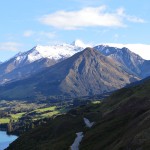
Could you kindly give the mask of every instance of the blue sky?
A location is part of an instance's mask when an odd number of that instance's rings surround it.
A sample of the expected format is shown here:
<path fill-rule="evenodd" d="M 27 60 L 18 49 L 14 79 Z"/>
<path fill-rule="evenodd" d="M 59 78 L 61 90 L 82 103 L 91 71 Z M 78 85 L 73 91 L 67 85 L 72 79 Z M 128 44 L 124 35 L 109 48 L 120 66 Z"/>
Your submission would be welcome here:
<path fill-rule="evenodd" d="M 1 1 L 0 8 L 0 17 L 1 21 L 0 36 L 0 60 L 4 61 L 9 58 L 15 54 L 19 51 L 23 51 L 31 49 L 34 45 L 47 45 L 60 42 L 65 42 L 70 43 L 76 39 L 80 39 L 85 42 L 94 44 L 101 43 L 138 44 L 150 45 L 150 17 L 149 13 L 150 9 L 150 1 L 146 0 L 139 1 L 135 0 L 41 0 L 32 0 L 28 1 L 22 0 L 7 0 Z"/>

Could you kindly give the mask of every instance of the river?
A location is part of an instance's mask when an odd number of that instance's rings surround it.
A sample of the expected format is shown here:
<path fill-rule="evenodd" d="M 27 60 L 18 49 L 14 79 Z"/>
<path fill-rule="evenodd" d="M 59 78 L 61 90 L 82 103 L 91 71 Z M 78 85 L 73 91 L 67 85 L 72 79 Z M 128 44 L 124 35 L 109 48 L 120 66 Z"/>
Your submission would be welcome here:
<path fill-rule="evenodd" d="M 13 141 L 17 139 L 17 136 L 13 135 L 7 135 L 6 131 L 0 131 L 0 150 L 3 150 L 9 146 L 9 144 L 13 142 Z"/>

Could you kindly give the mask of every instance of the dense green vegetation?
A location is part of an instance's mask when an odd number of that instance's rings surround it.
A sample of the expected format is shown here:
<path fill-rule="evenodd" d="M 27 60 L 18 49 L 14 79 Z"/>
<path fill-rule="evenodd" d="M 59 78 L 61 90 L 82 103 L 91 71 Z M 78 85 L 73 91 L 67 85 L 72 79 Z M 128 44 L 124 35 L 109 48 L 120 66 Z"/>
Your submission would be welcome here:
<path fill-rule="evenodd" d="M 3 117 L 5 118 L 0 118 L 0 123 L 2 124 L 6 124 L 10 122 L 10 118 L 6 117 L 8 118 Z"/>
<path fill-rule="evenodd" d="M 16 108 L 12 110 L 12 108 L 8 109 L 9 108 L 5 107 L 6 108 L 0 111 L 1 116 L 0 121 L 0 127 L 3 129 L 7 130 L 8 133 L 21 134 L 37 126 L 46 122 L 47 122 L 47 119 L 51 119 L 50 118 L 63 113 L 64 111 L 65 113 L 67 109 L 65 105 L 61 106 L 49 106 L 45 104 L 45 106 L 41 105 L 37 105 L 33 111 L 33 108 L 28 107 L 28 110 L 21 111 Z M 34 105 L 28 103 L 26 105 Z M 8 111 L 6 113 L 6 110 L 10 110 Z M 24 105 L 23 105 L 24 108 L 26 106 Z M 5 104 L 6 105 L 7 101 Z M 11 104 L 13 103 L 12 101 Z"/>
<path fill-rule="evenodd" d="M 91 120 L 95 120 L 97 121 L 99 120 L 99 116 L 97 110 L 97 105 L 88 105 L 85 109 L 85 106 L 81 106 L 78 108 L 70 110 L 67 114 L 61 115 L 49 120 L 46 124 L 42 124 L 44 125 L 38 127 L 21 136 L 22 138 L 21 138 L 16 141 L 19 145 L 13 149 L 23 149 L 21 150 L 28 149 L 38 150 L 45 149 L 53 149 L 57 150 L 64 149 L 64 150 L 69 148 L 71 143 L 73 142 L 76 136 L 75 133 L 83 130 L 86 131 L 87 129 L 83 121 L 83 116 L 85 116 L 91 119 Z M 20 148 L 19 144 L 20 142 L 26 144 L 22 147 L 22 145 Z M 88 111 L 91 109 L 92 113 Z M 86 111 L 83 110 L 87 109 L 86 110 Z M 25 143 L 24 142 L 25 139 Z"/>
<path fill-rule="evenodd" d="M 56 106 L 50 106 L 52 107 L 48 107 L 36 109 L 33 111 L 18 113 L 13 113 L 15 114 L 11 113 L 6 116 L 8 117 L 4 117 L 0 118 L 0 124 L 7 123 L 11 122 L 9 121 L 12 120 L 15 122 L 16 122 L 23 117 L 27 116 L 32 115 L 33 120 L 36 120 L 44 118 L 53 117 L 51 116 L 59 114 L 61 110 L 58 110 Z"/>
<path fill-rule="evenodd" d="M 61 115 L 50 120 L 46 124 L 33 129 L 23 135 L 19 138 L 13 143 L 11 145 L 7 150 L 17 150 L 18 148 L 24 150 L 32 149 L 52 150 L 68 150 L 70 145 L 73 143 L 75 137 L 75 133 L 80 131 L 84 131 L 84 137 L 81 143 L 80 148 L 82 150 L 111 150 L 109 149 L 116 150 L 149 150 L 150 148 L 150 91 L 150 80 L 146 80 L 145 82 L 139 85 L 132 87 L 122 89 L 118 91 L 113 94 L 108 98 L 102 102 L 98 104 L 93 104 L 83 105 L 77 108 L 72 109 L 65 115 Z M 90 130 L 86 128 L 83 121 L 83 116 L 96 123 Z"/>
<path fill-rule="evenodd" d="M 72 108 L 75 108 L 79 106 L 80 105 L 86 104 L 91 101 L 89 99 L 85 100 L 84 98 L 80 99 L 77 99 L 65 101 L 55 101 L 55 103 L 45 101 L 41 103 L 33 103 L 25 101 L 0 101 L 0 106 L 4 108 L 0 110 L 0 129 L 3 130 L 8 130 L 6 131 L 10 134 L 15 134 L 20 135 L 34 128 L 44 124 L 48 122 L 51 118 L 53 118 L 57 116 L 65 113 Z"/>
<path fill-rule="evenodd" d="M 24 101 L 23 102 L 17 101 L 7 101 L 4 100 L 0 101 L 0 125 L 5 123 L 5 124 L 10 122 L 10 120 L 13 120 L 15 122 L 19 120 L 22 116 L 29 112 L 37 109 L 42 107 L 46 107 L 46 105 L 44 104 L 28 103 Z"/>

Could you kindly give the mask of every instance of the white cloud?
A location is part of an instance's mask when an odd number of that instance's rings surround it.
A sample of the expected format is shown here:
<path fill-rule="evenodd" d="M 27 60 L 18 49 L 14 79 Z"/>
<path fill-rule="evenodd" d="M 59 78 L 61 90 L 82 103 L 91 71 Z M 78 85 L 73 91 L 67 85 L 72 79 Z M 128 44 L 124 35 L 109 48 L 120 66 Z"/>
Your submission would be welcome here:
<path fill-rule="evenodd" d="M 0 43 L 0 51 L 19 51 L 19 49 L 21 46 L 21 44 L 14 42 L 2 42 L 4 43 Z"/>
<path fill-rule="evenodd" d="M 44 24 L 49 25 L 57 28 L 68 29 L 79 29 L 83 27 L 96 26 L 123 26 L 122 20 L 121 19 L 117 14 L 113 13 L 107 13 L 105 12 L 106 8 L 106 6 L 101 6 L 99 7 L 89 7 L 82 9 L 78 11 L 59 11 L 52 14 L 46 15 L 45 15 L 38 20 Z"/>
<path fill-rule="evenodd" d="M 85 47 L 93 47 L 93 44 L 89 43 L 85 43 L 81 40 L 79 39 L 77 39 L 71 44 L 79 47 L 87 48 Z"/>
<path fill-rule="evenodd" d="M 107 45 L 120 48 L 126 47 L 132 51 L 133 52 L 139 55 L 143 58 L 149 60 L 150 60 L 150 45 L 142 44 L 125 44 L 111 43 L 105 43 L 105 45 Z"/>
<path fill-rule="evenodd" d="M 54 13 L 45 15 L 40 18 L 39 21 L 44 24 L 47 25 L 62 29 L 68 30 L 72 30 L 79 29 L 83 27 L 101 26 L 112 27 L 122 27 L 126 26 L 124 22 L 124 19 L 131 22 L 143 22 L 145 21 L 141 19 L 134 16 L 126 15 L 124 9 L 121 8 L 116 10 L 113 12 L 111 12 L 107 11 L 106 6 L 102 5 L 104 6 L 96 7 L 87 7 L 77 11 L 58 11 Z"/>
<path fill-rule="evenodd" d="M 138 23 L 143 23 L 146 21 L 143 19 L 139 18 L 135 16 L 129 15 L 126 14 L 124 8 L 120 8 L 117 10 L 117 14 L 128 21 Z"/>

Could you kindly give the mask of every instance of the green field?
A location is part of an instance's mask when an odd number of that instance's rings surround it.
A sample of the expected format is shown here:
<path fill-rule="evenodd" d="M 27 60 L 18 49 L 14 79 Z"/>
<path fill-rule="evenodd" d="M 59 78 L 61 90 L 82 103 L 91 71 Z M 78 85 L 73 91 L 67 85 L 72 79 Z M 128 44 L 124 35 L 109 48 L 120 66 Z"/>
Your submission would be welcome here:
<path fill-rule="evenodd" d="M 45 118 L 49 118 L 55 115 L 57 115 L 61 113 L 61 110 L 58 110 L 56 106 L 52 106 L 50 107 L 40 108 L 28 113 L 28 114 L 33 113 L 35 114 L 32 116 L 33 120 L 37 120 Z"/>
<path fill-rule="evenodd" d="M 55 111 L 56 110 L 56 106 L 50 106 L 52 107 L 40 108 L 35 110 L 35 112 L 40 112 L 51 111 Z"/>
<path fill-rule="evenodd" d="M 22 117 L 25 113 L 24 111 L 23 113 L 11 114 L 11 118 L 14 120 L 17 120 Z"/>
<path fill-rule="evenodd" d="M 17 121 L 19 121 L 17 120 L 23 116 L 23 114 L 26 114 L 24 113 L 18 113 L 16 114 L 10 114 L 10 117 L 0 118 L 0 124 L 5 124 L 10 122 L 10 118 L 11 119 L 16 122 Z"/>
<path fill-rule="evenodd" d="M 100 101 L 93 101 L 92 104 L 100 104 L 102 102 Z"/>
<path fill-rule="evenodd" d="M 65 112 L 65 108 L 59 109 L 55 106 L 51 106 L 49 107 L 37 108 L 37 109 L 29 111 L 30 112 L 25 112 L 19 113 L 11 114 L 10 113 L 8 117 L 1 118 L 0 120 L 0 124 L 5 124 L 10 122 L 10 120 L 12 120 L 16 122 L 21 118 L 24 117 L 28 117 L 29 115 L 32 119 L 33 120 L 39 120 L 45 118 L 49 118 L 55 115 L 61 114 L 63 111 L 63 113 Z"/>
<path fill-rule="evenodd" d="M 9 123 L 10 119 L 11 118 L 0 118 L 0 124 L 4 124 Z"/>

